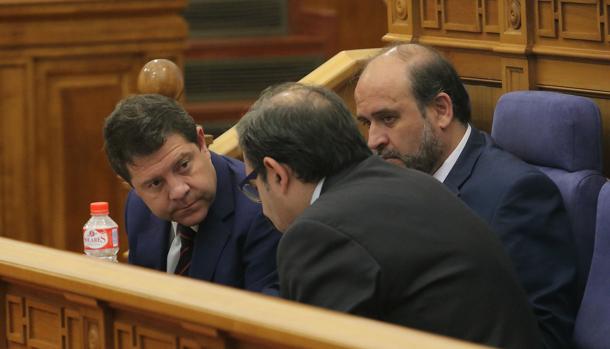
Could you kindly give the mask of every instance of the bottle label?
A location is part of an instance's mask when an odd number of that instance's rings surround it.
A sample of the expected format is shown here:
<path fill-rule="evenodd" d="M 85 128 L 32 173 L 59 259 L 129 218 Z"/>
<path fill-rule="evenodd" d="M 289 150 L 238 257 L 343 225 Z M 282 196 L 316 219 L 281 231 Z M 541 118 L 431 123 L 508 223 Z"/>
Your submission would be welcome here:
<path fill-rule="evenodd" d="M 89 229 L 83 228 L 83 234 L 84 250 L 95 250 L 111 248 L 118 247 L 118 232 L 116 228 Z"/>

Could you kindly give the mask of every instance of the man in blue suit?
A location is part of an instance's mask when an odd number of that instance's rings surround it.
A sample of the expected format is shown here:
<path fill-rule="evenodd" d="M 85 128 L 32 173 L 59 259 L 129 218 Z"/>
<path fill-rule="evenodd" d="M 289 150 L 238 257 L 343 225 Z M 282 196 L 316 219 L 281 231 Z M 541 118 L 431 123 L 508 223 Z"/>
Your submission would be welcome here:
<path fill-rule="evenodd" d="M 358 120 L 368 128 L 368 145 L 387 161 L 431 174 L 443 183 L 489 224 L 498 235 L 510 257 L 538 321 L 547 348 L 569 348 L 577 308 L 575 290 L 575 258 L 568 220 L 560 193 L 552 181 L 536 169 L 498 147 L 488 135 L 470 125 L 470 104 L 468 95 L 452 65 L 434 50 L 417 44 L 406 44 L 387 49 L 370 61 L 360 77 L 355 92 Z"/>
<path fill-rule="evenodd" d="M 133 187 L 127 198 L 125 218 L 130 250 L 129 263 L 257 292 L 277 293 L 276 250 L 280 235 L 262 214 L 260 205 L 250 201 L 239 191 L 239 184 L 244 178 L 244 166 L 242 162 L 210 152 L 206 147 L 203 129 L 195 124 L 192 118 L 174 100 L 158 95 L 138 95 L 123 99 L 106 120 L 104 132 L 106 154 L 114 171 Z"/>

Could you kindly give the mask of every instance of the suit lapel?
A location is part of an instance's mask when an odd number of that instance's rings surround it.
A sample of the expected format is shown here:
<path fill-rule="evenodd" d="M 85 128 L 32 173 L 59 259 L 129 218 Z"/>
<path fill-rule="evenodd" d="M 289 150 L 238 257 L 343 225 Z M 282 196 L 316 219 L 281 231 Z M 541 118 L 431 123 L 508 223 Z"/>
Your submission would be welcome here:
<path fill-rule="evenodd" d="M 138 242 L 138 254 L 143 263 L 143 265 L 152 267 L 158 270 L 166 271 L 167 254 L 169 249 L 169 234 L 171 227 L 171 223 L 170 222 L 159 219 L 150 212 L 151 218 L 146 221 L 148 226 L 141 229 L 142 232 L 146 232 L 146 234 L 139 237 Z"/>
<path fill-rule="evenodd" d="M 485 143 L 485 137 L 483 133 L 475 128 L 471 126 L 471 133 L 463 150 L 453 168 L 452 168 L 444 182 L 447 187 L 459 197 L 461 188 L 471 175 L 476 164 L 483 150 Z"/>
<path fill-rule="evenodd" d="M 199 279 L 210 281 L 214 278 L 215 271 L 223 250 L 232 233 L 230 216 L 232 216 L 234 209 L 234 187 L 232 184 L 234 175 L 229 168 L 226 162 L 218 155 L 211 153 L 212 157 L 212 163 L 216 171 L 217 179 L 217 184 L 216 197 L 208 212 L 204 221 L 200 225 L 194 243 L 192 262 L 189 275 Z"/>

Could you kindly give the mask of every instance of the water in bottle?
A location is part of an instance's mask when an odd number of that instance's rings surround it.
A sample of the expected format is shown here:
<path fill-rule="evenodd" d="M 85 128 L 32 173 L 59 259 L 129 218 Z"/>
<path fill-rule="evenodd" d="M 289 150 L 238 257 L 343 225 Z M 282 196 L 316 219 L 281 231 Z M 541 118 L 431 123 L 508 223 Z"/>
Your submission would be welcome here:
<path fill-rule="evenodd" d="M 91 217 L 83 228 L 83 236 L 84 250 L 86 255 L 108 261 L 117 262 L 117 254 L 119 249 L 118 238 L 118 225 L 109 216 L 109 208 L 107 202 L 94 202 L 90 204 L 90 211 Z"/>

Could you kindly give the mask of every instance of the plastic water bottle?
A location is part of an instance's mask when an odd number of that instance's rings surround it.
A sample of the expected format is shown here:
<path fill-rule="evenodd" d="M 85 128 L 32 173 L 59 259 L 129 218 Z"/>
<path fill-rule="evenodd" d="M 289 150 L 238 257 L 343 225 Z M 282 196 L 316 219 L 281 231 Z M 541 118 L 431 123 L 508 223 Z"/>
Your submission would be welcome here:
<path fill-rule="evenodd" d="M 90 204 L 90 211 L 91 217 L 83 228 L 83 236 L 84 250 L 86 255 L 108 261 L 117 262 L 117 254 L 119 249 L 118 238 L 118 225 L 108 216 L 109 212 L 108 202 L 94 202 Z"/>

